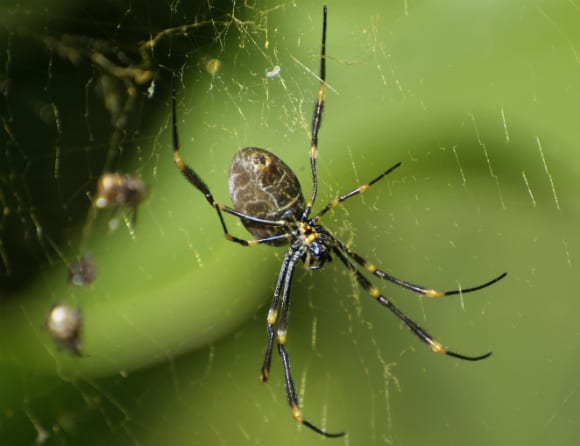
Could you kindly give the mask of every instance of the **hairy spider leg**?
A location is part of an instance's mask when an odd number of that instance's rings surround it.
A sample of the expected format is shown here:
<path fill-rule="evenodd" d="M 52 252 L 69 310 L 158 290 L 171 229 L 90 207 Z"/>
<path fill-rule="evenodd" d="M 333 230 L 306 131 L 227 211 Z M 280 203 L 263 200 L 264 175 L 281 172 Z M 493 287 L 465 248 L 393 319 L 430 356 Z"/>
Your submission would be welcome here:
<path fill-rule="evenodd" d="M 349 249 L 346 245 L 338 240 L 336 240 L 337 245 L 350 257 L 367 271 L 380 278 L 391 282 L 401 287 L 415 292 L 430 298 L 438 298 L 446 296 L 468 293 L 482 289 L 490 286 L 507 276 L 507 271 L 491 280 L 480 285 L 468 288 L 445 291 L 438 291 L 433 289 L 427 288 L 402 280 L 387 273 L 381 270 L 358 254 Z"/>
<path fill-rule="evenodd" d="M 183 160 L 181 156 L 177 128 L 176 97 L 176 81 L 174 75 L 172 79 L 172 129 L 173 157 L 176 165 L 186 179 L 191 184 L 203 194 L 210 205 L 215 208 L 225 236 L 227 240 L 237 243 L 243 246 L 255 246 L 259 244 L 268 243 L 282 239 L 291 240 L 292 234 L 286 233 L 261 239 L 257 239 L 247 240 L 236 237 L 230 234 L 227 228 L 222 212 L 230 214 L 242 219 L 265 225 L 274 226 L 289 226 L 286 220 L 269 220 L 259 218 L 239 212 L 234 209 L 215 201 L 209 188 L 197 173 L 188 165 Z"/>
<path fill-rule="evenodd" d="M 483 284 L 464 289 L 458 289 L 446 291 L 440 291 L 433 289 L 423 287 L 403 280 L 389 274 L 381 270 L 358 254 L 352 251 L 343 243 L 338 240 L 335 240 L 338 246 L 357 263 L 369 272 L 382 279 L 396 284 L 404 288 L 418 293 L 430 298 L 437 298 L 452 295 L 467 293 L 482 289 L 492 285 L 507 276 L 506 272 Z M 349 192 L 338 197 L 331 201 L 317 213 L 312 222 L 317 221 L 325 214 L 329 211 L 353 196 L 363 193 L 369 190 L 372 186 L 401 165 L 400 161 L 366 184 L 361 185 Z"/>
<path fill-rule="evenodd" d="M 311 196 L 305 207 L 302 216 L 302 220 L 306 220 L 309 216 L 317 196 L 318 185 L 317 168 L 318 146 L 318 133 L 322 122 L 322 118 L 326 95 L 326 43 L 327 21 L 327 8 L 324 4 L 323 11 L 323 25 L 321 49 L 320 68 L 319 79 L 320 77 L 320 84 L 317 101 L 315 105 L 312 123 L 312 129 L 310 150 L 309 154 L 312 174 L 312 191 Z"/>
<path fill-rule="evenodd" d="M 296 265 L 302 258 L 308 248 L 307 244 L 294 248 L 289 248 L 281 268 L 276 287 L 268 315 L 268 343 L 261 374 L 261 381 L 265 382 L 268 378 L 272 354 L 274 339 L 276 337 L 277 348 L 283 363 L 285 386 L 288 401 L 294 419 L 317 433 L 330 438 L 344 436 L 345 432 L 335 433 L 330 433 L 318 427 L 303 417 L 298 398 L 291 370 L 290 359 L 285 346 L 287 340 L 288 318 L 288 312 L 290 301 L 290 293 L 293 276 Z M 277 321 L 278 307 L 280 307 L 280 312 L 277 330 L 273 329 Z"/>
<path fill-rule="evenodd" d="M 282 264 L 280 270 L 275 288 L 274 294 L 267 315 L 267 325 L 268 341 L 260 376 L 260 381 L 265 382 L 268 380 L 272 357 L 273 346 L 276 334 L 274 327 L 278 317 L 279 300 L 281 292 L 291 258 L 290 250 L 285 256 Z"/>
<path fill-rule="evenodd" d="M 425 330 L 409 318 L 381 293 L 379 289 L 372 284 L 355 266 L 342 252 L 338 246 L 334 246 L 333 251 L 342 262 L 355 276 L 361 287 L 364 289 L 381 304 L 386 307 L 414 333 L 417 337 L 431 348 L 434 352 L 443 354 L 467 361 L 478 361 L 488 357 L 493 353 L 489 352 L 478 356 L 468 356 L 451 351 L 445 348 L 441 343 L 437 341 Z"/>
<path fill-rule="evenodd" d="M 318 212 L 314 218 L 315 223 L 326 213 L 348 199 L 354 196 L 365 192 L 369 190 L 372 186 L 401 165 L 401 162 L 399 162 L 394 165 L 369 182 L 365 184 L 359 186 L 353 190 L 336 198 L 331 201 L 323 208 Z"/>

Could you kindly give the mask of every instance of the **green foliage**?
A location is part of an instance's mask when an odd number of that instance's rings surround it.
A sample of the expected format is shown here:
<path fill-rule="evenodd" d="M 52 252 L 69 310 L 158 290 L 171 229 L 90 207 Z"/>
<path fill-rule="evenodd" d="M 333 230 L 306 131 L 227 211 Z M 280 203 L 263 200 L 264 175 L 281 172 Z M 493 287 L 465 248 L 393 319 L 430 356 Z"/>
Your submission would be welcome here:
<path fill-rule="evenodd" d="M 0 157 L 0 198 L 5 210 L 0 226 L 0 252 L 4 269 L 0 314 L 0 438 L 14 444 L 42 443 L 49 444 L 318 444 L 324 440 L 293 422 L 286 402 L 280 364 L 275 357 L 270 382 L 257 382 L 265 344 L 265 313 L 283 251 L 267 247 L 245 248 L 226 242 L 213 210 L 179 174 L 170 156 L 169 79 L 173 70 L 179 74 L 179 128 L 183 159 L 196 168 L 218 198 L 227 202 L 227 171 L 232 154 L 243 145 L 271 149 L 295 170 L 306 192 L 310 190 L 308 150 L 311 113 L 316 93 L 322 4 L 214 5 L 211 13 L 182 1 L 176 8 L 163 4 L 167 23 L 149 22 L 140 7 L 88 23 L 119 29 L 120 47 L 156 73 L 155 93 L 149 100 L 143 84 L 120 125 L 102 98 L 130 100 L 128 83 L 116 83 L 111 97 L 96 88 L 104 68 L 85 54 L 74 64 L 44 36 L 61 37 L 56 10 L 13 10 L 18 26 L 4 22 L 2 75 L 5 86 L 3 153 Z M 427 301 L 390 285 L 377 283 L 404 311 L 452 349 L 466 354 L 495 353 L 489 360 L 469 364 L 433 354 L 353 283 L 336 261 L 315 273 L 298 272 L 293 290 L 288 345 L 306 417 L 331 431 L 347 431 L 349 444 L 572 444 L 578 438 L 576 376 L 578 300 L 572 292 L 577 274 L 579 208 L 576 203 L 578 116 L 580 91 L 578 10 L 570 2 L 513 0 L 500 2 L 360 2 L 356 5 L 329 4 L 328 55 L 328 96 L 320 139 L 321 204 L 401 160 L 403 165 L 383 183 L 326 216 L 325 225 L 362 255 L 398 277 L 440 289 L 473 286 L 508 270 L 509 277 L 491 288 L 461 297 Z M 90 210 L 98 176 L 109 169 L 137 173 L 152 189 L 133 226 L 127 213 Z M 49 306 L 61 300 L 81 308 L 84 317 L 81 359 L 58 350 L 42 326 Z M 97 261 L 97 279 L 87 288 L 73 288 L 66 281 L 68 266 L 88 251 Z M 140 45 L 161 30 L 190 23 L 187 34 L 177 28 L 156 42 L 152 60 L 138 59 Z M 15 78 L 28 59 L 39 59 L 43 70 Z M 228 218 L 231 232 L 247 237 L 242 225 Z M 269 80 L 264 73 L 279 64 L 280 75 Z M 112 217 L 120 220 L 117 230 L 107 230 Z M 80 28 L 73 33 L 86 37 L 90 30 Z M 74 48 L 90 46 L 76 39 Z"/>

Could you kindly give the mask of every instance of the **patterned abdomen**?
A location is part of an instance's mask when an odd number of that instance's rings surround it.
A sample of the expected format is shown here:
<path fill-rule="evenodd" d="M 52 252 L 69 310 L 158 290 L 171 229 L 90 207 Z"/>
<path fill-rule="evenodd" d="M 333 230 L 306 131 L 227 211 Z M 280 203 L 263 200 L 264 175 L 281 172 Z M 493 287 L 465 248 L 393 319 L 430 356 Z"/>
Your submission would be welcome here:
<path fill-rule="evenodd" d="M 272 153 L 261 148 L 244 148 L 237 152 L 231 163 L 229 177 L 229 190 L 234 209 L 242 213 L 266 220 L 298 220 L 305 207 L 305 202 L 303 198 L 299 181 L 289 166 Z M 288 232 L 284 226 L 271 226 L 253 223 L 242 218 L 242 222 L 248 231 L 257 239 L 266 238 Z M 285 239 L 270 243 L 276 245 L 285 244 Z"/>

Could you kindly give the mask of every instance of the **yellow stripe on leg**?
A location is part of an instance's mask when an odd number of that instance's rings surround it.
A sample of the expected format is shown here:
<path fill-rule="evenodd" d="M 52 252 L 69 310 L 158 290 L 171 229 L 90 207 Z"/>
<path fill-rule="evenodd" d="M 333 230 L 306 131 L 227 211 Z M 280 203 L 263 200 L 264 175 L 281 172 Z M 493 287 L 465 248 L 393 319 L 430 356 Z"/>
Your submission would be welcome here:
<path fill-rule="evenodd" d="M 447 354 L 447 349 L 440 344 L 439 342 L 431 340 L 429 340 L 429 343 L 431 348 L 434 352 L 443 354 Z"/>
<path fill-rule="evenodd" d="M 424 296 L 431 298 L 436 298 L 443 297 L 447 295 L 447 293 L 439 291 L 432 289 L 426 289 L 424 293 L 423 292 Z"/>
<path fill-rule="evenodd" d="M 364 264 L 364 268 L 369 272 L 374 274 L 377 270 L 376 266 L 373 265 L 373 264 L 366 262 Z"/>
<path fill-rule="evenodd" d="M 381 291 L 377 288 L 376 287 L 371 285 L 368 289 L 369 295 L 370 293 L 373 298 L 377 299 L 381 297 L 382 297 Z"/>
<path fill-rule="evenodd" d="M 305 422 L 304 421 L 304 417 L 303 419 L 302 413 L 300 409 L 297 405 L 293 404 L 291 408 L 293 418 L 297 421 L 301 423 Z"/>
<path fill-rule="evenodd" d="M 287 338 L 287 331 L 284 329 L 279 329 L 277 332 L 277 343 L 280 345 L 285 345 Z"/>

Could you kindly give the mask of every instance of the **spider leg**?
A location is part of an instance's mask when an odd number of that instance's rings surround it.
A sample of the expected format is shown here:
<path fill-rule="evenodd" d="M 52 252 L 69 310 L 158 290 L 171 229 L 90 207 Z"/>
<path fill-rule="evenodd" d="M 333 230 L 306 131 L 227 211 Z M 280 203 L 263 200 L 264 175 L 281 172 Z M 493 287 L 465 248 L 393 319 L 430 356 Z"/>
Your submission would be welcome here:
<path fill-rule="evenodd" d="M 288 402 L 291 408 L 292 415 L 295 420 L 317 433 L 326 437 L 340 437 L 346 433 L 330 433 L 323 430 L 304 418 L 301 411 L 290 364 L 290 359 L 285 346 L 287 339 L 288 313 L 290 298 L 291 283 L 296 265 L 304 254 L 306 247 L 302 246 L 295 250 L 290 249 L 286 255 L 282 265 L 271 305 L 268 314 L 268 343 L 260 378 L 263 383 L 268 379 L 274 339 L 276 335 L 277 348 L 283 364 L 285 385 Z M 278 305 L 280 309 L 280 317 L 277 330 L 274 330 L 278 314 Z"/>
<path fill-rule="evenodd" d="M 367 271 L 384 280 L 389 281 L 404 288 L 418 293 L 430 298 L 437 298 L 452 295 L 467 293 L 479 290 L 487 287 L 497 282 L 507 276 L 507 272 L 505 272 L 491 280 L 480 285 L 464 289 L 460 289 L 445 291 L 440 291 L 420 286 L 397 278 L 379 269 L 374 265 L 363 258 L 363 257 L 352 251 L 341 242 L 336 240 L 338 246 L 350 257 Z"/>
<path fill-rule="evenodd" d="M 314 111 L 312 123 L 311 145 L 309 154 L 313 181 L 311 197 L 306 205 L 302 215 L 302 219 L 306 220 L 310 214 L 313 205 L 317 195 L 318 183 L 317 172 L 318 142 L 318 133 L 321 125 L 326 95 L 326 41 L 327 19 L 327 8 L 325 4 L 323 8 L 323 25 L 321 49 L 320 64 L 320 74 L 319 72 L 320 84 L 317 100 Z"/>
<path fill-rule="evenodd" d="M 274 293 L 270 307 L 267 314 L 267 325 L 268 341 L 260 376 L 260 382 L 266 382 L 269 376 L 269 374 L 271 363 L 274 341 L 276 334 L 274 327 L 276 323 L 278 315 L 279 300 L 284 280 L 287 274 L 289 264 L 291 260 L 291 250 L 285 256 L 281 266 Z"/>
<path fill-rule="evenodd" d="M 356 195 L 366 192 L 370 187 L 390 173 L 401 165 L 401 162 L 399 162 L 394 165 L 369 182 L 369 183 L 358 186 L 357 188 L 345 194 L 338 197 L 331 201 L 314 217 L 314 221 L 318 221 L 324 214 L 346 200 Z"/>
<path fill-rule="evenodd" d="M 474 361 L 485 359 L 491 355 L 491 352 L 477 356 L 468 356 L 451 351 L 445 348 L 441 343 L 437 341 L 425 330 L 409 318 L 388 299 L 381 294 L 380 290 L 371 283 L 355 266 L 346 256 L 337 245 L 333 247 L 333 251 L 342 262 L 355 276 L 360 285 L 364 289 L 381 304 L 386 307 L 410 329 L 417 337 L 431 348 L 435 352 L 458 358 L 463 360 Z"/>
<path fill-rule="evenodd" d="M 241 219 L 265 225 L 276 226 L 287 226 L 287 222 L 283 220 L 268 220 L 259 218 L 239 212 L 229 207 L 215 201 L 209 188 L 197 173 L 183 161 L 180 152 L 177 128 L 176 99 L 176 93 L 175 76 L 173 76 L 172 83 L 173 92 L 172 97 L 172 132 L 173 152 L 174 162 L 185 178 L 204 195 L 209 204 L 216 210 L 219 219 L 225 236 L 227 240 L 246 246 L 253 246 L 264 243 L 267 243 L 285 238 L 290 240 L 290 236 L 285 234 L 261 239 L 249 240 L 241 239 L 230 234 L 227 228 L 222 212 L 228 213 Z"/>

